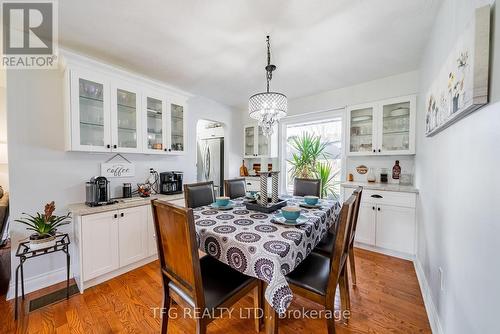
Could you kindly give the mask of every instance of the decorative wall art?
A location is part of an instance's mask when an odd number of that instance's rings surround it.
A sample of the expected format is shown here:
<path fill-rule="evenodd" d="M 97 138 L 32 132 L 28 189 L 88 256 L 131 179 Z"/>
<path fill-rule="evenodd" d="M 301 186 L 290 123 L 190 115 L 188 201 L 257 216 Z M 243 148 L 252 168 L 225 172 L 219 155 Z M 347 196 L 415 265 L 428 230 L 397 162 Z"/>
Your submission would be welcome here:
<path fill-rule="evenodd" d="M 107 178 L 130 177 L 135 176 L 135 165 L 123 156 L 120 154 L 116 154 L 105 162 L 101 164 L 101 175 Z M 119 156 L 124 161 L 115 161 Z"/>
<path fill-rule="evenodd" d="M 475 15 L 455 44 L 439 74 L 434 81 L 427 96 L 425 123 L 425 136 L 432 136 L 479 108 L 488 103 L 488 86 L 490 42 L 490 5 L 476 9 Z"/>

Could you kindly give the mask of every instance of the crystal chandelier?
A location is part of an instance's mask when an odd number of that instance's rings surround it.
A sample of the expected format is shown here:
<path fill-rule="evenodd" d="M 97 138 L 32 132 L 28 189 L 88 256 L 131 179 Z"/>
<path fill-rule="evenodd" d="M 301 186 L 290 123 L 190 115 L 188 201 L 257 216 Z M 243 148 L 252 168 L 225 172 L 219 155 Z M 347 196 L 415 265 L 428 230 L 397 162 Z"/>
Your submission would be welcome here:
<path fill-rule="evenodd" d="M 266 72 L 267 88 L 266 92 L 254 94 L 249 99 L 249 116 L 258 121 L 258 125 L 262 128 L 263 134 L 268 137 L 272 135 L 274 131 L 274 126 L 278 123 L 280 118 L 286 116 L 287 112 L 287 98 L 284 94 L 276 92 L 269 92 L 269 85 L 272 78 L 272 72 L 276 70 L 276 66 L 271 64 L 270 41 L 270 37 L 267 35 L 267 61 Z"/>

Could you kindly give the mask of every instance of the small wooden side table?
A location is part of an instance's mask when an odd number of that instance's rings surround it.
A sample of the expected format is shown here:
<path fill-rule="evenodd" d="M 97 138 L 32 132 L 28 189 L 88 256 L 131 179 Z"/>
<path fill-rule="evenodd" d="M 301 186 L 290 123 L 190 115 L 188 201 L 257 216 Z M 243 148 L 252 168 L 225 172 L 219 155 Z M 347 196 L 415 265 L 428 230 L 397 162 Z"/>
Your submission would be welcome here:
<path fill-rule="evenodd" d="M 58 234 L 56 237 L 56 243 L 54 246 L 43 249 L 35 250 L 31 250 L 29 246 L 29 241 L 22 242 L 18 246 L 15 256 L 18 257 L 20 262 L 16 269 L 15 278 L 15 318 L 17 321 L 18 313 L 18 286 L 19 272 L 21 276 L 21 285 L 22 299 L 24 300 L 25 296 L 24 289 L 24 280 L 23 265 L 26 260 L 48 254 L 60 251 L 64 252 L 66 254 L 67 264 L 67 287 L 66 285 L 67 294 L 66 298 L 69 299 L 69 291 L 70 269 L 70 261 L 69 246 L 70 242 L 68 234 Z"/>

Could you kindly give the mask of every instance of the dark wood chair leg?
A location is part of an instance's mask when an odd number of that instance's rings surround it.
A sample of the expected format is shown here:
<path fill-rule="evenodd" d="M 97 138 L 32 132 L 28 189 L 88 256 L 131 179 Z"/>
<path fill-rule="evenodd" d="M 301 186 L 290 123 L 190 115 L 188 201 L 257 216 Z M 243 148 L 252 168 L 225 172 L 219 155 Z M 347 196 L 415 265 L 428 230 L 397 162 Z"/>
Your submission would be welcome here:
<path fill-rule="evenodd" d="M 340 291 L 341 305 L 341 309 L 343 315 L 345 310 L 350 312 L 350 301 L 349 290 L 346 264 L 343 269 L 340 276 L 339 285 Z M 343 318 L 344 322 L 346 323 L 348 322 L 348 318 Z"/>
<path fill-rule="evenodd" d="M 201 317 L 200 319 L 196 319 L 196 334 L 206 334 L 207 330 L 207 324 Z"/>
<path fill-rule="evenodd" d="M 356 286 L 356 279 L 355 264 L 355 260 L 353 246 L 351 246 L 349 250 L 349 256 L 348 256 L 350 265 L 351 273 L 352 286 Z"/>
<path fill-rule="evenodd" d="M 335 320 L 334 313 L 335 315 L 335 310 L 334 303 L 335 305 L 334 298 L 331 298 L 331 300 L 327 302 L 327 305 L 325 305 L 325 309 L 329 310 L 331 312 L 331 316 L 326 318 L 328 334 L 334 334 L 336 333 L 335 326 Z"/>
<path fill-rule="evenodd" d="M 259 333 L 263 325 L 263 310 L 264 312 L 263 305 L 262 284 L 260 281 L 258 285 L 254 290 L 253 294 L 254 304 L 254 323 L 256 332 Z"/>
<path fill-rule="evenodd" d="M 162 311 L 162 319 L 161 330 L 161 334 L 167 334 L 168 324 L 168 323 L 169 317 L 168 319 L 169 310 L 171 306 L 171 297 L 170 299 L 168 288 L 168 284 L 165 289 L 164 296 Z"/>

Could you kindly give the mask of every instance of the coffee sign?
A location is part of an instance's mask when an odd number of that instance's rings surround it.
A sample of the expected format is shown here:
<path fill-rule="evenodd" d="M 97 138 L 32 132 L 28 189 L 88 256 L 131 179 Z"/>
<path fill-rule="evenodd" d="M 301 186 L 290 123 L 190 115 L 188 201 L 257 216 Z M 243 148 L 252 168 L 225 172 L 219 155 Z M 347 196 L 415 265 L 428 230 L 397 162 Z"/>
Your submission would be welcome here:
<path fill-rule="evenodd" d="M 112 162 L 108 163 L 101 163 L 101 176 L 108 178 L 127 177 L 131 177 L 135 176 L 135 166 L 133 163 L 125 162 Z"/>

